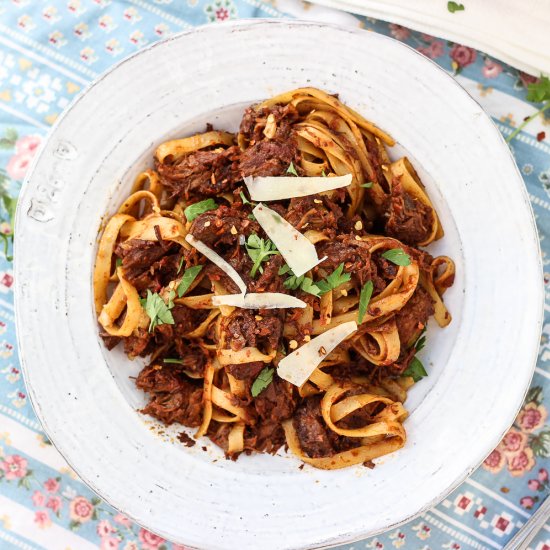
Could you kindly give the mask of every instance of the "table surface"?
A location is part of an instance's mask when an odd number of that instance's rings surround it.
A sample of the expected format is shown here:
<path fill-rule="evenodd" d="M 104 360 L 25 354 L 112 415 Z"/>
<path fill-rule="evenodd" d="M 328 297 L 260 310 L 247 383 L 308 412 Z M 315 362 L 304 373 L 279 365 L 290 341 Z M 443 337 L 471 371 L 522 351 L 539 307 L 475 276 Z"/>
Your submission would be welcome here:
<path fill-rule="evenodd" d="M 532 78 L 475 50 L 393 25 L 313 6 L 294 0 L 273 0 L 267 4 L 258 0 L 5 0 L 0 3 L 0 234 L 10 234 L 10 215 L 27 168 L 35 152 L 58 115 L 89 82 L 114 63 L 146 45 L 194 25 L 248 17 L 300 17 L 352 25 L 395 37 L 429 56 L 456 78 L 493 118 L 501 132 L 507 137 L 523 119 L 541 107 L 527 102 L 525 86 Z M 80 481 L 44 435 L 28 400 L 18 361 L 14 321 L 12 267 L 8 257 L 0 252 L 0 548 L 83 550 L 95 548 L 129 550 L 183 549 L 137 526 L 102 501 Z M 546 314 L 538 364 L 527 400 L 507 436 L 472 476 L 435 508 L 400 528 L 342 548 L 487 549 L 503 547 L 550 492 L 550 427 L 547 416 L 550 405 L 550 317 Z M 510 144 L 527 187 L 537 221 L 543 253 L 547 302 L 550 281 L 548 236 L 550 232 L 550 118 L 538 117 Z M 531 547 L 538 550 L 550 550 L 550 526 L 546 526 Z"/>

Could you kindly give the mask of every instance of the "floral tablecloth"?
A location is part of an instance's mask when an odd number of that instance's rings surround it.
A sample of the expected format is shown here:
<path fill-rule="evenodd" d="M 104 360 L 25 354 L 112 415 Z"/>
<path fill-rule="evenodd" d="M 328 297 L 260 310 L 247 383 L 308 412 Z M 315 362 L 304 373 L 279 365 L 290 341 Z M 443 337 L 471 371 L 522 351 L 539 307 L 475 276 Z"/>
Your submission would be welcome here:
<path fill-rule="evenodd" d="M 1 0 L 0 5 L 0 463 L 0 549 L 50 549 L 157 550 L 183 547 L 170 543 L 136 525 L 103 502 L 82 483 L 55 450 L 43 432 L 28 401 L 18 362 L 13 306 L 11 258 L 11 222 L 18 192 L 30 161 L 56 117 L 91 80 L 118 60 L 157 40 L 194 25 L 247 17 L 303 17 L 357 26 L 394 37 L 409 44 L 451 73 L 488 111 L 503 134 L 508 137 L 516 126 L 541 106 L 526 101 L 526 85 L 535 79 L 474 50 L 397 26 L 312 6 L 295 0 L 274 0 L 268 3 L 256 0 Z M 436 507 L 405 526 L 343 548 L 478 549 L 501 548 L 514 535 L 550 491 L 550 427 L 547 414 L 550 406 L 550 317 L 547 313 L 535 377 L 523 408 L 502 442 L 468 480 Z M 550 120 L 538 116 L 510 144 L 527 186 L 538 223 L 545 267 L 549 264 L 550 200 Z M 550 526 L 545 527 L 531 548 L 550 550 Z M 548 296 L 550 273 L 545 275 Z M 441 9 L 447 9 L 447 3 L 441 0 Z"/>

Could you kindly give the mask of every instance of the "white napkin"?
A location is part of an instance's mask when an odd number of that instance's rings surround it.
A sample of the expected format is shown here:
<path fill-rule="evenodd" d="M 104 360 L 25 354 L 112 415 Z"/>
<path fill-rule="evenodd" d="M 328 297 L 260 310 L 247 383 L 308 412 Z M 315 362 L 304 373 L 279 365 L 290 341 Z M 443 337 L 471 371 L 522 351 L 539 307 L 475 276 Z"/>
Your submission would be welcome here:
<path fill-rule="evenodd" d="M 464 10 L 451 13 L 448 9 L 446 0 L 309 0 L 314 3 L 395 23 L 435 36 L 463 44 L 485 52 L 519 69 L 537 76 L 541 73 L 550 74 L 550 0 L 460 0 L 455 3 L 464 5 Z"/>

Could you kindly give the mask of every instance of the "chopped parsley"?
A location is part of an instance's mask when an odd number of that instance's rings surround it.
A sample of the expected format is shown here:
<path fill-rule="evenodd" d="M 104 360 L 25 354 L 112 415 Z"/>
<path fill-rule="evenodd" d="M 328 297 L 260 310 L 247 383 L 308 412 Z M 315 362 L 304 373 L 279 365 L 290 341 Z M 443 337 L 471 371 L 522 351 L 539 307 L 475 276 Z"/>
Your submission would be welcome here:
<path fill-rule="evenodd" d="M 172 358 L 167 358 L 163 359 L 163 362 L 167 364 L 183 364 L 183 360 L 182 359 Z"/>
<path fill-rule="evenodd" d="M 116 267 L 118 267 L 122 266 L 122 260 L 121 258 L 117 258 L 116 261 Z"/>
<path fill-rule="evenodd" d="M 373 182 L 366 182 L 366 183 L 359 185 L 363 188 L 367 188 L 367 189 L 372 187 L 373 186 Z"/>
<path fill-rule="evenodd" d="M 358 318 L 357 323 L 361 324 L 366 313 L 373 291 L 374 287 L 372 281 L 370 280 L 362 287 L 360 295 L 358 311 Z"/>
<path fill-rule="evenodd" d="M 299 277 L 296 277 L 289 266 L 286 264 L 279 269 L 278 275 L 282 275 L 289 274 L 289 276 L 282 285 L 289 290 L 295 290 L 299 289 L 299 288 L 305 292 L 315 296 L 319 296 L 320 290 L 318 286 L 314 283 L 312 279 L 303 275 Z"/>
<path fill-rule="evenodd" d="M 387 252 L 382 253 L 382 257 L 395 264 L 399 266 L 407 266 L 411 264 L 411 260 L 409 255 L 401 248 L 395 248 L 397 249 L 392 249 L 385 251 Z"/>
<path fill-rule="evenodd" d="M 298 174 L 294 165 L 292 161 L 286 171 L 289 174 L 296 176 L 298 176 Z"/>
<path fill-rule="evenodd" d="M 447 8 L 450 13 L 454 13 L 459 11 L 463 11 L 465 10 L 465 6 L 454 1 L 448 1 L 447 4 Z"/>
<path fill-rule="evenodd" d="M 169 304 L 167 305 L 158 293 L 153 293 L 148 289 L 146 298 L 139 300 L 142 306 L 150 319 L 149 332 L 152 332 L 156 326 L 163 324 L 174 324 L 174 320 L 170 310 L 173 306 L 173 301 L 169 299 Z"/>
<path fill-rule="evenodd" d="M 428 374 L 423 365 L 421 361 L 415 356 L 409 365 L 409 367 L 403 372 L 402 376 L 412 377 L 415 383 L 428 375 Z"/>
<path fill-rule="evenodd" d="M 320 294 L 322 295 L 336 288 L 342 284 L 349 281 L 351 279 L 351 275 L 348 273 L 343 273 L 344 265 L 342 262 L 332 273 L 324 279 L 315 283 L 320 290 Z"/>
<path fill-rule="evenodd" d="M 177 289 L 178 295 L 181 298 L 189 288 L 204 266 L 198 265 L 193 267 L 186 269 L 180 282 Z"/>
<path fill-rule="evenodd" d="M 251 234 L 246 241 L 245 246 L 248 254 L 254 263 L 249 275 L 254 278 L 259 269 L 262 274 L 263 270 L 261 266 L 262 263 L 268 260 L 270 255 L 278 254 L 279 253 L 274 244 L 271 240 L 266 240 L 261 238 L 256 234 Z"/>
<path fill-rule="evenodd" d="M 243 191 L 240 191 L 240 195 L 241 201 L 243 205 L 249 204 L 252 205 L 252 202 L 247 199 Z"/>
<path fill-rule="evenodd" d="M 196 218 L 201 214 L 207 211 L 216 210 L 218 207 L 217 203 L 211 198 L 190 205 L 184 210 L 184 214 L 187 220 L 188 221 L 192 221 Z"/>
<path fill-rule="evenodd" d="M 178 275 L 180 273 L 183 266 L 184 261 L 184 257 L 182 256 L 178 265 L 178 269 L 176 275 Z"/>
<path fill-rule="evenodd" d="M 259 374 L 252 384 L 251 389 L 251 396 L 256 397 L 269 386 L 272 382 L 275 369 L 269 367 L 265 367 Z"/>

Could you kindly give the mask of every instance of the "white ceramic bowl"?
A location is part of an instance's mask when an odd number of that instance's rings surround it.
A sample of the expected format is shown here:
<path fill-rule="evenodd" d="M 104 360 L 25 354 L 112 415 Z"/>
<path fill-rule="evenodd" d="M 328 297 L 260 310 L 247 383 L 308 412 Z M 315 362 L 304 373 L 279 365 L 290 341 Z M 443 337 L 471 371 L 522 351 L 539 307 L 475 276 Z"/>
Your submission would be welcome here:
<path fill-rule="evenodd" d="M 166 538 L 200 548 L 282 549 L 327 546 L 364 537 L 399 524 L 437 502 L 475 468 L 492 449 L 513 420 L 531 378 L 538 343 L 542 306 L 542 281 L 537 234 L 523 184 L 507 146 L 486 114 L 449 75 L 408 47 L 377 34 L 306 22 L 254 21 L 199 28 L 153 46 L 120 63 L 85 92 L 58 121 L 36 162 L 19 201 L 16 232 L 16 307 L 21 359 L 30 397 L 49 437 L 85 482 L 101 496 L 135 520 Z M 457 280 L 444 297 L 455 319 L 446 330 L 430 329 L 424 358 L 431 375 L 410 392 L 407 446 L 372 470 L 357 467 L 333 472 L 303 468 L 291 456 L 243 456 L 236 462 L 223 460 L 221 453 L 206 440 L 190 449 L 173 440 L 173 431 L 160 436 L 154 425 L 135 411 L 144 401 L 128 376 L 140 370 L 119 351 L 106 352 L 100 343 L 92 306 L 91 276 L 100 223 L 128 194 L 133 176 L 151 161 L 154 146 L 166 139 L 202 130 L 206 122 L 235 130 L 245 105 L 304 84 L 339 93 L 342 100 L 392 134 L 399 143 L 393 155 L 406 150 L 414 161 L 442 218 L 447 235 L 430 250 L 452 256 L 457 262 Z"/>

